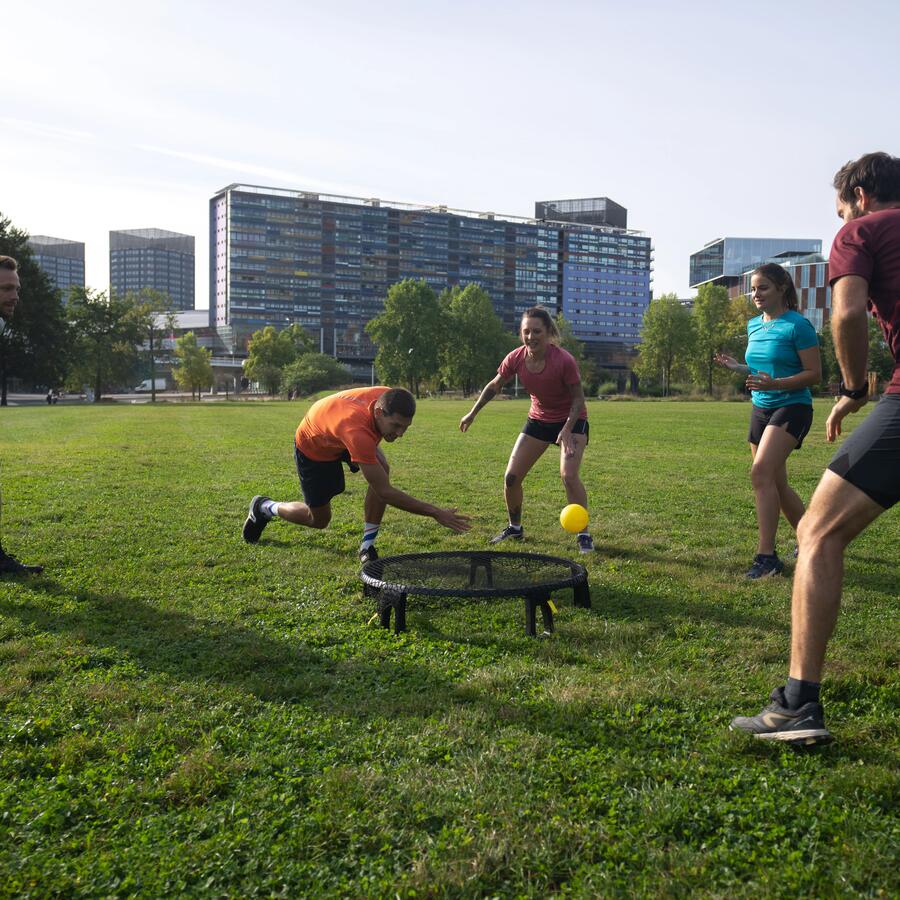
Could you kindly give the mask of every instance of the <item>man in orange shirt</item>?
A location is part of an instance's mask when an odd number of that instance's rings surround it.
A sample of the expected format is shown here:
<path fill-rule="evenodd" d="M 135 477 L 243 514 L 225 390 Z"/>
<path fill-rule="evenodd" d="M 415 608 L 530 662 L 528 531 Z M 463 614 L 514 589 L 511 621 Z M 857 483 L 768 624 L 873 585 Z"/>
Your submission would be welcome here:
<path fill-rule="evenodd" d="M 390 484 L 388 463 L 378 444 L 383 440 L 393 442 L 405 433 L 415 415 L 415 398 L 405 389 L 379 386 L 340 392 L 318 401 L 310 408 L 297 430 L 295 438 L 295 460 L 305 502 L 280 502 L 258 495 L 253 498 L 242 532 L 245 542 L 256 543 L 267 524 L 276 517 L 298 525 L 322 529 L 330 523 L 332 498 L 345 490 L 343 463 L 347 463 L 352 473 L 361 470 L 368 484 L 364 505 L 365 519 L 364 533 L 359 555 L 363 563 L 378 558 L 375 542 L 385 509 L 389 505 L 419 515 L 432 517 L 443 526 L 460 533 L 470 530 L 470 517 L 452 508 L 440 508 L 406 494 Z"/>

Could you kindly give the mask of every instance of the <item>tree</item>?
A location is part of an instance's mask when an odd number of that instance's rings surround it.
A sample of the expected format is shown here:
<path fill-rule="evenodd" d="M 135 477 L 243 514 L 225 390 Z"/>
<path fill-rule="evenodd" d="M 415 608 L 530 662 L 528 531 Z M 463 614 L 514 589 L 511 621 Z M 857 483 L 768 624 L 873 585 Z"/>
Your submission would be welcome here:
<path fill-rule="evenodd" d="M 280 331 L 272 326 L 267 326 L 252 335 L 248 345 L 248 357 L 244 364 L 244 371 L 247 377 L 262 384 L 268 393 L 275 395 L 281 385 L 283 369 L 302 355 L 311 351 L 313 346 L 313 338 L 300 325 L 294 324 Z"/>
<path fill-rule="evenodd" d="M 156 401 L 156 367 L 157 353 L 161 349 L 164 336 L 175 331 L 175 314 L 169 294 L 145 287 L 137 294 L 130 294 L 129 298 L 134 305 L 142 308 L 146 315 L 147 325 L 147 348 L 146 352 L 151 384 L 151 403 Z"/>
<path fill-rule="evenodd" d="M 11 256 L 17 260 L 19 278 L 21 283 L 20 303 L 0 338 L 0 406 L 7 406 L 8 378 L 16 377 L 27 383 L 57 386 L 64 382 L 68 361 L 70 340 L 65 310 L 59 292 L 35 261 L 28 243 L 28 234 L 12 225 L 9 219 L 0 214 L 0 255 Z"/>
<path fill-rule="evenodd" d="M 306 353 L 293 362 L 284 367 L 282 375 L 282 385 L 284 389 L 306 395 L 322 390 L 339 386 L 352 381 L 352 373 L 332 357 L 322 353 Z"/>
<path fill-rule="evenodd" d="M 72 362 L 68 383 L 76 389 L 83 384 L 93 384 L 95 402 L 99 401 L 104 390 L 124 384 L 133 376 L 139 357 L 138 348 L 142 343 L 148 327 L 148 312 L 135 304 L 132 298 L 120 298 L 89 289 L 72 288 L 67 309 L 72 337 Z"/>
<path fill-rule="evenodd" d="M 454 338 L 443 347 L 441 370 L 442 376 L 449 384 L 460 386 L 465 396 L 491 379 L 500 361 L 516 344 L 515 337 L 504 329 L 501 319 L 495 313 L 489 296 L 480 285 L 470 284 L 463 288 L 456 286 L 441 293 L 440 302 L 444 312 L 447 330 Z"/>
<path fill-rule="evenodd" d="M 173 368 L 173 373 L 176 381 L 182 390 L 190 389 L 193 398 L 196 392 L 198 400 L 202 388 L 210 385 L 213 380 L 213 373 L 211 363 L 211 351 L 198 345 L 196 335 L 192 332 L 188 332 L 176 340 L 175 354 L 177 361 Z"/>
<path fill-rule="evenodd" d="M 721 352 L 728 335 L 728 321 L 729 299 L 727 289 L 719 285 L 705 284 L 700 287 L 694 301 L 692 313 L 694 336 L 694 350 L 690 367 L 695 383 L 705 386 L 707 394 L 712 395 L 714 375 L 721 370 L 714 361 L 716 353 Z"/>
<path fill-rule="evenodd" d="M 434 291 L 426 282 L 406 279 L 391 286 L 386 297 L 384 311 L 367 324 L 366 329 L 378 348 L 375 363 L 378 370 L 388 383 L 403 382 L 418 398 L 422 381 L 437 375 L 440 367 L 441 354 L 445 341 L 445 317 Z"/>
<path fill-rule="evenodd" d="M 661 381 L 664 395 L 669 396 L 673 372 L 691 358 L 693 347 L 693 331 L 691 313 L 678 301 L 677 294 L 663 294 L 650 303 L 643 317 L 638 361 L 635 366 L 635 372 L 643 379 Z"/>
<path fill-rule="evenodd" d="M 868 370 L 876 373 L 879 380 L 890 381 L 895 364 L 891 351 L 885 340 L 882 328 L 874 317 L 869 316 L 869 337 Z"/>

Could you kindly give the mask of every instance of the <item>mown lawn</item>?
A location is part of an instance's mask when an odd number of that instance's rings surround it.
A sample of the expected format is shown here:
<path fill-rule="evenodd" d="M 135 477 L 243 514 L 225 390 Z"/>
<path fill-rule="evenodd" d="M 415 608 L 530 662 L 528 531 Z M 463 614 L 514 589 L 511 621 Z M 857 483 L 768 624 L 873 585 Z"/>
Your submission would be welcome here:
<path fill-rule="evenodd" d="M 0 410 L 4 543 L 14 553 L 47 566 L 44 578 L 0 584 L 0 891 L 5 896 L 689 896 L 896 896 L 900 890 L 898 804 L 898 516 L 886 515 L 850 548 L 843 612 L 831 651 L 823 701 L 836 744 L 808 751 L 767 746 L 726 731 L 733 714 L 757 712 L 787 668 L 790 578 L 749 585 L 741 577 L 754 553 L 755 521 L 747 471 L 746 404 L 594 403 L 590 407 L 592 434 L 585 468 L 599 553 L 589 564 L 593 610 L 579 610 L 561 595 L 555 637 L 539 640 L 524 637 L 522 601 L 410 603 L 408 632 L 400 637 L 369 624 L 373 604 L 362 596 L 355 553 L 361 531 L 362 482 L 351 476 L 329 531 L 315 533 L 276 522 L 252 548 L 239 537 L 247 503 L 255 492 L 290 500 L 299 495 L 291 455 L 292 434 L 306 403 L 25 408 Z M 523 401 L 495 402 L 464 436 L 455 427 L 467 404 L 425 400 L 408 436 L 386 448 L 398 487 L 474 514 L 475 528 L 460 538 L 428 520 L 389 510 L 379 543 L 381 554 L 480 547 L 504 524 L 501 473 L 527 407 Z M 546 457 L 526 483 L 525 549 L 575 557 L 573 541 L 556 522 L 563 499 L 555 458 Z M 790 464 L 793 484 L 808 498 L 832 451 L 824 442 L 824 402 L 809 439 Z M 779 547 L 787 554 L 793 542 L 784 528 Z"/>

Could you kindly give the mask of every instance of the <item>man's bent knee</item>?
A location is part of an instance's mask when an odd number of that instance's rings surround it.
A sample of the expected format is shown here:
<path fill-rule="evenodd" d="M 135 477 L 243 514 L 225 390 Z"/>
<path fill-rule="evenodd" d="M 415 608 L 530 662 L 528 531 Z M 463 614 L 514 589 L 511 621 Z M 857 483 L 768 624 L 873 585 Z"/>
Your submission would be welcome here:
<path fill-rule="evenodd" d="M 312 520 L 310 527 L 318 529 L 323 529 L 327 527 L 331 519 L 331 512 L 330 508 L 318 509 L 311 508 L 310 511 Z"/>
<path fill-rule="evenodd" d="M 515 473 L 511 472 L 507 472 L 505 475 L 505 485 L 508 489 L 514 487 L 517 481 L 517 477 Z"/>

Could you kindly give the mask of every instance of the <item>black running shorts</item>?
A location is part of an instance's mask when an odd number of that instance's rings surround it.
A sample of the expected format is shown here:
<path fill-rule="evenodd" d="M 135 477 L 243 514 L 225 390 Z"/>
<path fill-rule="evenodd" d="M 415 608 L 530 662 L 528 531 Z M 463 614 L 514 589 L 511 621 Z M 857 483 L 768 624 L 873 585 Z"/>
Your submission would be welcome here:
<path fill-rule="evenodd" d="M 792 404 L 772 409 L 766 409 L 753 404 L 752 408 L 748 438 L 750 443 L 758 446 L 762 438 L 766 426 L 782 427 L 798 441 L 796 450 L 802 446 L 803 439 L 809 431 L 813 420 L 813 407 L 806 404 Z"/>
<path fill-rule="evenodd" d="M 843 443 L 827 467 L 862 491 L 878 504 L 887 510 L 900 500 L 900 394 L 884 394 L 866 418 Z"/>
<path fill-rule="evenodd" d="M 293 451 L 304 500 L 309 507 L 320 507 L 328 505 L 332 498 L 344 492 L 345 486 L 343 463 L 347 463 L 352 472 L 358 471 L 359 467 L 352 463 L 348 452 L 344 451 L 340 458 L 324 462 L 311 459 L 303 454 L 295 445 Z"/>
<path fill-rule="evenodd" d="M 521 433 L 548 443 L 555 443 L 564 425 L 566 420 L 550 423 L 540 421 L 529 417 Z M 578 419 L 572 429 L 572 434 L 583 434 L 589 438 L 589 427 L 586 419 Z"/>

